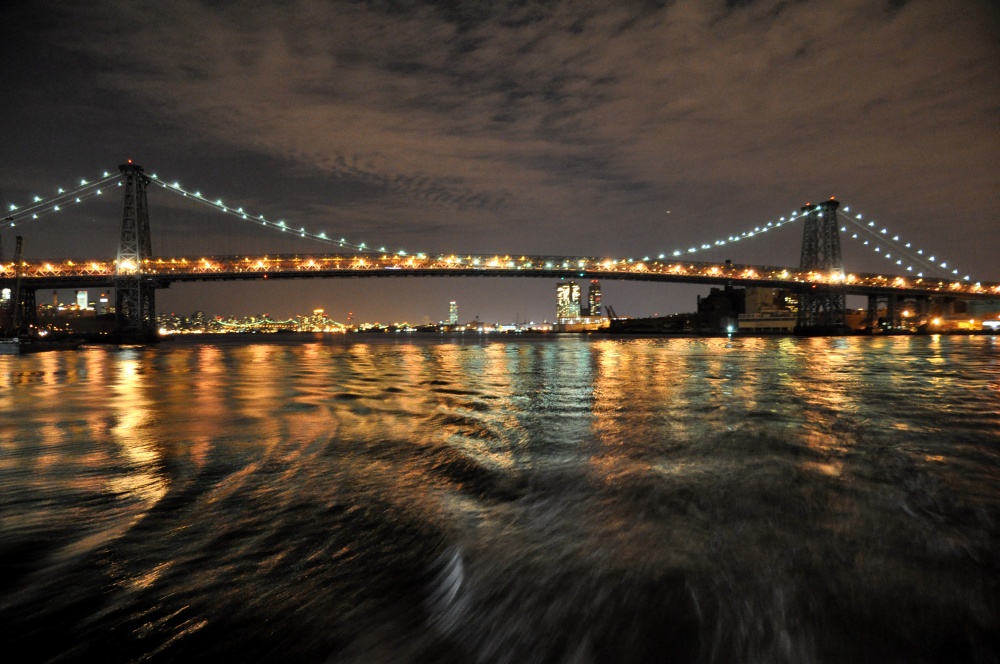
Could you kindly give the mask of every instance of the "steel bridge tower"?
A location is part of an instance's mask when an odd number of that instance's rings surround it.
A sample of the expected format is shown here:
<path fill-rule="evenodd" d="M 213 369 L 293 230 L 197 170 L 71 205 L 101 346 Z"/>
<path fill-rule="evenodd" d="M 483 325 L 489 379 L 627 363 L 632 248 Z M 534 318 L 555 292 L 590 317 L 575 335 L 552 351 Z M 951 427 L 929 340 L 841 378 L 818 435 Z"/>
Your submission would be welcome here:
<path fill-rule="evenodd" d="M 836 214 L 840 203 L 833 198 L 816 205 L 807 204 L 802 210 L 806 217 L 802 245 L 800 266 L 802 270 L 816 271 L 827 277 L 843 278 L 844 272 Z M 800 331 L 843 328 L 846 324 L 846 298 L 843 285 L 832 282 L 828 284 L 815 284 L 800 293 L 797 327 Z"/>
<path fill-rule="evenodd" d="M 146 189 L 149 179 L 143 172 L 143 168 L 130 161 L 118 167 L 124 177 L 123 213 L 120 239 L 117 256 L 115 276 L 116 302 L 116 328 L 120 334 L 131 336 L 154 337 L 156 332 L 155 321 L 155 294 L 154 283 L 143 275 L 145 262 L 152 256 Z"/>

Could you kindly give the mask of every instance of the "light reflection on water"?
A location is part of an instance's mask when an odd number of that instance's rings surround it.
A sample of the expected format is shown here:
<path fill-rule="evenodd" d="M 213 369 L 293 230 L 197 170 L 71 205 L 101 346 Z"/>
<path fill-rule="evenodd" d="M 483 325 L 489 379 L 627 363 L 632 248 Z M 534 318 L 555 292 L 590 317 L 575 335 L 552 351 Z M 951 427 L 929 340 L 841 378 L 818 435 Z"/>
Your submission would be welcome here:
<path fill-rule="evenodd" d="M 253 661 L 660 662 L 665 651 L 677 661 L 944 661 L 951 653 L 969 661 L 996 661 L 1000 554 L 1000 354 L 994 337 L 620 339 L 563 337 L 504 341 L 342 339 L 304 343 L 179 342 L 152 348 L 96 348 L 0 359 L 0 613 L 4 642 L 29 647 L 39 661 L 101 653 L 105 661 L 236 659 Z"/>

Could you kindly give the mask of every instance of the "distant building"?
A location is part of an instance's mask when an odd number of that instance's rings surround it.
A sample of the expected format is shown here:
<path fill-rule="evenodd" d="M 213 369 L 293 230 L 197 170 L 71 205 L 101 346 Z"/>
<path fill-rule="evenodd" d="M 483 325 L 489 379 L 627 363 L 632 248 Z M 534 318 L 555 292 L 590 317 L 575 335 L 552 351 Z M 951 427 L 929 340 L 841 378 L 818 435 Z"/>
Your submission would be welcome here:
<path fill-rule="evenodd" d="M 581 287 L 575 282 L 571 281 L 558 284 L 556 288 L 557 302 L 557 319 L 568 318 L 578 318 L 581 314 Z"/>
<path fill-rule="evenodd" d="M 75 292 L 76 298 L 76 304 L 79 309 L 84 310 L 88 308 L 88 290 L 78 290 Z"/>
<path fill-rule="evenodd" d="M 596 279 L 591 279 L 588 292 L 588 300 L 587 315 L 592 317 L 601 315 L 601 290 L 599 281 Z"/>
<path fill-rule="evenodd" d="M 315 331 L 323 331 L 327 326 L 327 321 L 324 309 L 320 308 L 318 309 L 314 309 L 311 316 L 307 319 L 306 323 L 302 327 L 308 330 Z"/>
<path fill-rule="evenodd" d="M 788 309 L 771 306 L 753 313 L 746 313 L 738 315 L 738 328 L 740 332 L 753 333 L 784 333 L 789 334 L 794 332 L 797 322 L 797 314 Z"/>
<path fill-rule="evenodd" d="M 966 312 L 978 316 L 985 316 L 994 318 L 997 316 L 990 316 L 990 314 L 1000 314 L 1000 299 L 990 299 L 986 300 L 975 300 L 967 302 Z"/>
<path fill-rule="evenodd" d="M 792 333 L 797 325 L 797 299 L 791 291 L 786 289 L 759 287 L 746 287 L 745 292 L 745 311 L 738 315 L 738 330 L 747 333 Z"/>
<path fill-rule="evenodd" d="M 746 287 L 745 292 L 745 302 L 744 313 L 753 314 L 776 308 L 786 309 L 797 314 L 797 296 L 789 289 L 761 287 Z"/>
<path fill-rule="evenodd" d="M 735 331 L 739 315 L 745 312 L 745 289 L 735 289 L 731 286 L 727 286 L 722 289 L 711 288 L 708 297 L 697 296 L 697 310 L 700 328 L 709 331 Z"/>
<path fill-rule="evenodd" d="M 456 301 L 451 301 L 449 304 L 449 325 L 453 326 L 458 325 L 459 318 L 458 317 L 458 306 Z"/>

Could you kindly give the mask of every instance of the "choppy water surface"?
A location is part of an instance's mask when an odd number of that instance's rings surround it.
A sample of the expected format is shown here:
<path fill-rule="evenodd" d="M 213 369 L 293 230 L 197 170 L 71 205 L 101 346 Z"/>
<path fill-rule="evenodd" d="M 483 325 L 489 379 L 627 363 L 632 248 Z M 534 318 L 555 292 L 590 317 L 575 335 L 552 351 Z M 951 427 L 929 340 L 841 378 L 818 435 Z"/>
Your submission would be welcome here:
<path fill-rule="evenodd" d="M 170 342 L 155 348 L 92 348 L 0 359 L 0 642 L 21 661 L 93 661 L 498 662 L 997 662 L 1000 643 L 1000 344 L 996 337 L 801 339 L 385 339 L 354 336 L 306 342 Z"/>

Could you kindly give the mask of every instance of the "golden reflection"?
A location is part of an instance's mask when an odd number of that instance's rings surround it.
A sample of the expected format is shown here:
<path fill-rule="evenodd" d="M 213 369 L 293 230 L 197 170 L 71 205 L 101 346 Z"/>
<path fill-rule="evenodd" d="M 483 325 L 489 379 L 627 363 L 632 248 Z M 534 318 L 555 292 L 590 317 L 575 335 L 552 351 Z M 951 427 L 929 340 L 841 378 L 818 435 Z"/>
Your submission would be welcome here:
<path fill-rule="evenodd" d="M 69 371 L 65 364 L 68 355 L 61 353 L 42 353 L 38 359 L 38 367 L 42 374 L 42 381 L 36 397 L 38 400 L 32 408 L 46 411 L 60 403 L 66 398 L 62 396 Z M 42 440 L 46 446 L 57 449 L 63 444 L 67 436 L 66 428 L 61 426 L 58 420 L 47 416 L 39 424 L 39 432 Z"/>
<path fill-rule="evenodd" d="M 169 569 L 173 566 L 173 562 L 165 562 L 157 565 L 143 573 L 137 574 L 131 577 L 126 580 L 129 590 L 137 591 L 146 589 L 150 587 Z"/>
<path fill-rule="evenodd" d="M 153 417 L 153 403 L 148 396 L 143 351 L 127 350 L 117 357 L 117 370 L 112 377 L 112 402 L 115 413 L 115 422 L 110 431 L 112 442 L 118 444 L 120 457 L 126 467 L 124 474 L 107 478 L 107 490 L 122 497 L 132 497 L 146 504 L 147 508 L 159 501 L 169 491 L 169 481 L 160 471 L 161 461 L 160 452 L 150 434 L 150 427 Z"/>
<path fill-rule="evenodd" d="M 831 477 L 839 477 L 843 473 L 843 461 L 818 462 L 814 461 L 804 461 L 801 465 L 801 469 L 814 472 Z"/>
<path fill-rule="evenodd" d="M 649 463 L 630 456 L 630 435 L 636 426 L 633 417 L 655 418 L 655 415 L 632 411 L 631 404 L 656 403 L 666 419 L 684 398 L 683 376 L 687 368 L 687 357 L 681 353 L 674 353 L 670 341 L 648 340 L 607 340 L 594 343 L 591 348 L 597 366 L 593 374 L 592 404 L 592 430 L 602 446 L 589 458 L 591 467 L 605 483 L 614 484 L 631 474 L 647 472 L 651 467 Z M 682 420 L 670 422 L 672 433 L 680 437 L 685 436 L 686 426 Z"/>
<path fill-rule="evenodd" d="M 413 346 L 406 353 L 407 375 L 418 379 L 409 383 L 404 392 L 390 395 L 391 400 L 398 401 L 410 412 L 432 413 L 426 435 L 485 467 L 511 469 L 515 464 L 514 445 L 523 438 L 520 424 L 515 415 L 518 405 L 511 397 L 511 381 L 516 379 L 516 373 L 510 370 L 512 360 L 507 352 L 515 352 L 520 346 L 508 346 L 502 343 L 491 343 L 486 345 L 471 347 L 455 344 L 444 344 L 431 347 Z M 482 396 L 485 392 L 499 398 L 486 400 Z"/>
<path fill-rule="evenodd" d="M 859 353 L 857 340 L 834 337 L 818 337 L 800 341 L 801 345 L 797 355 L 801 363 L 789 385 L 803 406 L 805 430 L 802 438 L 810 448 L 823 453 L 842 452 L 847 438 L 835 431 L 837 419 L 844 415 L 854 415 L 861 409 L 857 399 L 859 380 L 859 371 L 863 371 L 863 356 Z"/>
<path fill-rule="evenodd" d="M 279 370 L 288 351 L 284 346 L 271 344 L 256 344 L 228 351 L 233 356 L 228 367 L 220 365 L 226 354 L 213 355 L 199 354 L 199 366 L 211 361 L 216 368 L 213 374 L 219 390 L 215 396 L 205 395 L 200 410 L 191 415 L 195 418 L 191 438 L 195 445 L 192 451 L 200 456 L 208 454 L 218 438 L 228 430 L 226 423 L 233 419 L 253 424 L 232 425 L 232 429 L 239 431 L 252 430 L 254 441 L 268 448 L 283 441 L 283 428 L 279 419 L 271 415 L 283 405 L 285 381 Z M 227 418 L 221 423 L 219 417 Z"/>
<path fill-rule="evenodd" d="M 185 382 L 190 391 L 186 399 L 172 400 L 169 405 L 179 411 L 170 415 L 175 422 L 186 424 L 187 432 L 184 437 L 199 441 L 210 441 L 219 434 L 219 429 L 229 418 L 226 396 L 229 392 L 226 388 L 229 377 L 225 368 L 222 364 L 223 353 L 217 346 L 200 346 L 194 351 L 193 380 Z"/>

